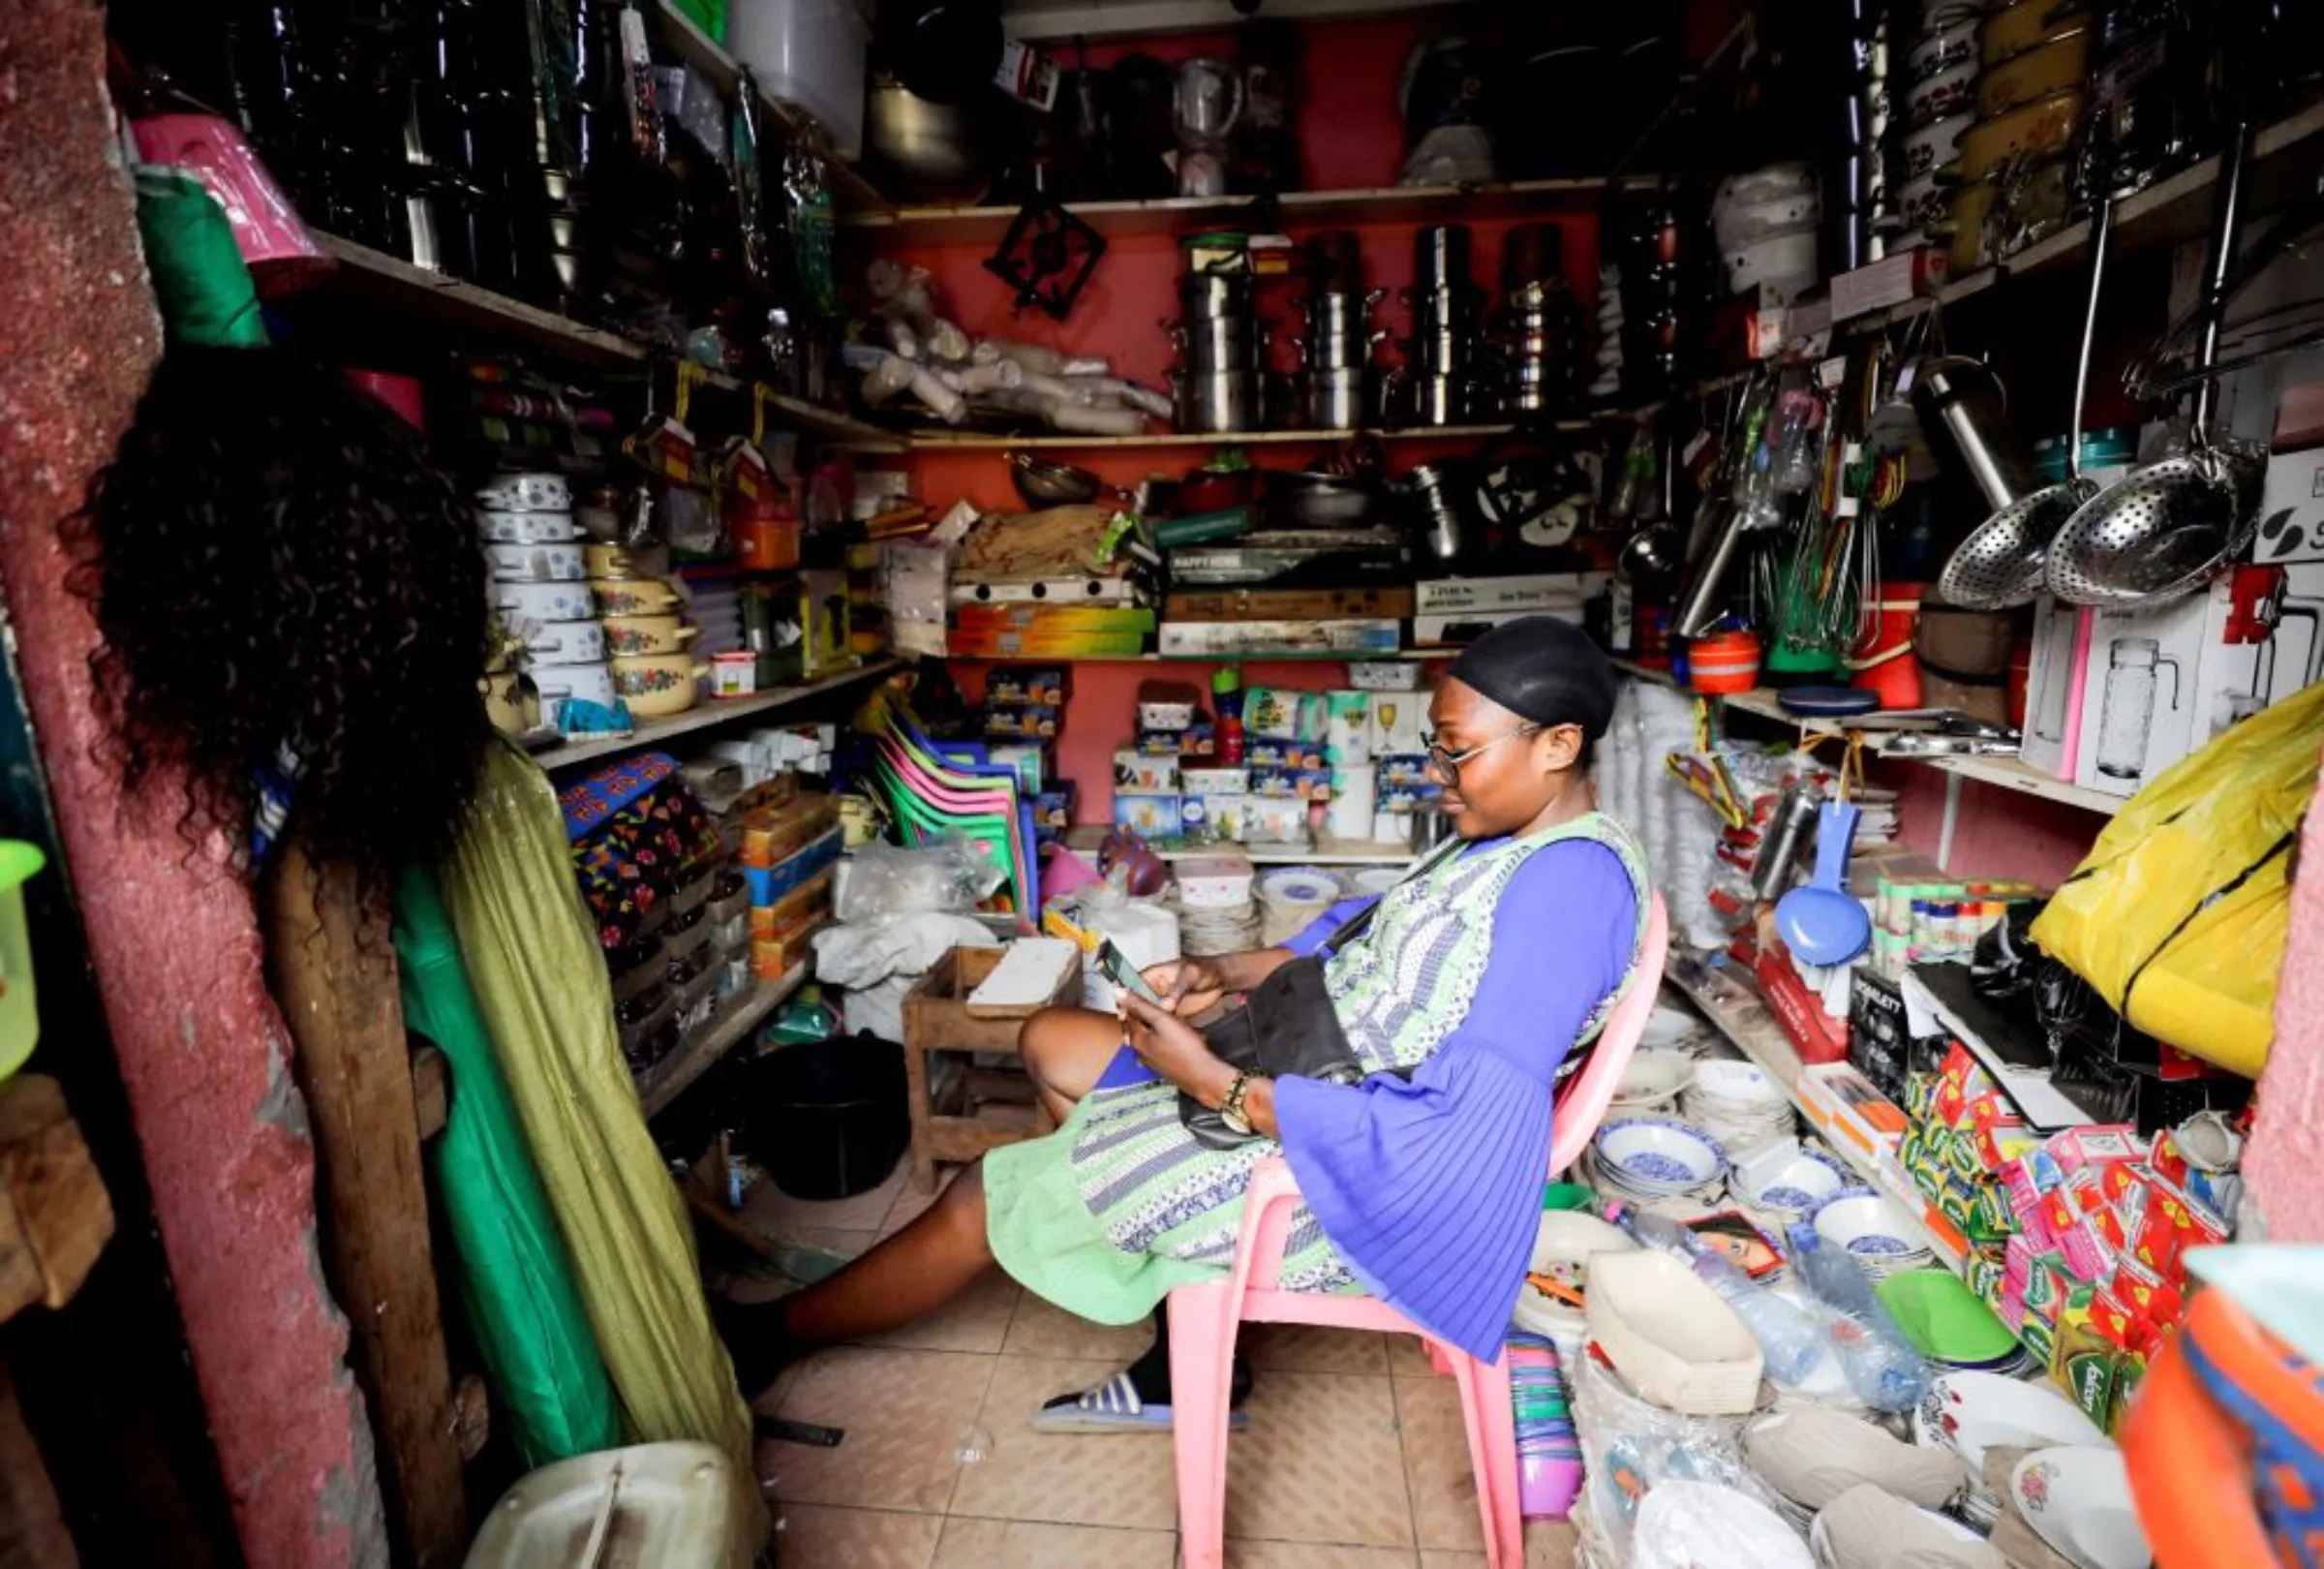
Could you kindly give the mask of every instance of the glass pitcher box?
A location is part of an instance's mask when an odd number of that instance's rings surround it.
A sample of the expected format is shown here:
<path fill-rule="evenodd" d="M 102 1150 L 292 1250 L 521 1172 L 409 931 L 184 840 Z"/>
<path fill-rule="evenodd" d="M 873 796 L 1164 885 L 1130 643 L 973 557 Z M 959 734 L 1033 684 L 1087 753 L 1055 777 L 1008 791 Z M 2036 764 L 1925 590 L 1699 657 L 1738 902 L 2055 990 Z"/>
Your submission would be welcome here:
<path fill-rule="evenodd" d="M 2201 593 L 2148 609 L 2092 609 L 2073 779 L 2078 785 L 2126 799 L 2211 737 L 2208 727 L 2197 723 L 2207 616 L 2213 596 Z"/>

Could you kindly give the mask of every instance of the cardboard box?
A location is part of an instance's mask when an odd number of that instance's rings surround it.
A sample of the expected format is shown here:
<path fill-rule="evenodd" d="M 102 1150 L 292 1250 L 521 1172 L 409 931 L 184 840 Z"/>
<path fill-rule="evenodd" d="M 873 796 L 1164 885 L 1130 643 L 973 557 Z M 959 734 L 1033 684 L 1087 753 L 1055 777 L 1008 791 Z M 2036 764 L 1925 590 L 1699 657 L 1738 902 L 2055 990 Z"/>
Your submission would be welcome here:
<path fill-rule="evenodd" d="M 1114 782 L 1117 792 L 1163 795 L 1177 795 L 1180 785 L 1180 771 L 1177 755 L 1157 756 L 1136 750 L 1122 750 L 1115 754 Z"/>
<path fill-rule="evenodd" d="M 2085 680 L 2091 641 L 2091 612 L 2089 608 L 2064 604 L 2044 593 L 2035 602 L 2026 716 L 2020 755 L 2024 762 L 2063 780 L 2073 778 L 2083 720 Z"/>
<path fill-rule="evenodd" d="M 1412 622 L 1414 646 L 1422 648 L 1462 646 L 1497 627 L 1533 616 L 1546 614 L 1575 626 L 1583 625 L 1583 613 L 1579 602 L 1570 606 L 1505 612 L 1471 611 L 1443 614 L 1416 614 Z"/>
<path fill-rule="evenodd" d="M 1607 572 L 1451 578 L 1422 581 L 1415 587 L 1413 616 L 1449 616 L 1475 613 L 1499 614 L 1526 614 L 1578 610 L 1582 603 L 1605 588 L 1611 578 Z"/>
<path fill-rule="evenodd" d="M 835 827 L 785 859 L 769 868 L 745 867 L 744 872 L 753 907 L 774 906 L 835 865 L 842 850 L 843 831 Z"/>
<path fill-rule="evenodd" d="M 2238 567 L 2208 590 L 2199 674 L 2195 680 L 2195 747 L 2208 743 L 2236 723 L 2292 695 L 2324 672 L 2324 560 L 2292 564 Z M 2274 606 L 2273 627 L 2259 609 Z"/>
<path fill-rule="evenodd" d="M 1176 794 L 1117 792 L 1114 798 L 1114 821 L 1116 826 L 1148 838 L 1174 836 L 1182 830 L 1182 810 L 1180 797 Z"/>
<path fill-rule="evenodd" d="M 1158 631 L 1158 651 L 1166 657 L 1187 658 L 1323 653 L 1386 654 L 1397 652 L 1401 646 L 1401 623 L 1391 619 L 1346 619 L 1305 622 L 1282 621 L 1164 622 Z"/>
<path fill-rule="evenodd" d="M 1242 793 L 1191 792 L 1181 795 L 1181 821 L 1188 834 L 1207 833 L 1224 841 L 1236 842 L 1243 839 L 1248 808 L 1248 796 Z"/>
<path fill-rule="evenodd" d="M 1174 621 L 1271 620 L 1323 620 L 1356 618 L 1408 618 L 1414 614 L 1414 591 L 1407 586 L 1387 586 L 1336 589 L 1289 589 L 1235 588 L 1172 592 L 1165 600 L 1165 614 Z"/>
<path fill-rule="evenodd" d="M 2101 792 L 2126 798 L 2186 755 L 2197 743 L 2196 702 L 2210 596 L 2193 596 L 2149 609 L 2122 610 L 2101 607 L 2092 610 L 2090 643 L 2083 683 L 2083 718 L 2078 740 L 2073 783 Z"/>
<path fill-rule="evenodd" d="M 2267 467 L 2260 505 L 2261 528 L 2254 549 L 2254 561 L 2261 565 L 2286 565 L 2305 562 L 2324 562 L 2324 447 L 2273 453 Z"/>
<path fill-rule="evenodd" d="M 1418 754 L 1424 752 L 1428 696 L 1421 692 L 1375 692 L 1368 694 L 1367 732 L 1368 751 L 1377 762 L 1395 754 Z"/>
<path fill-rule="evenodd" d="M 1295 798 L 1266 798 L 1252 796 L 1246 798 L 1243 826 L 1245 842 L 1255 844 L 1305 844 L 1308 840 L 1309 802 Z"/>

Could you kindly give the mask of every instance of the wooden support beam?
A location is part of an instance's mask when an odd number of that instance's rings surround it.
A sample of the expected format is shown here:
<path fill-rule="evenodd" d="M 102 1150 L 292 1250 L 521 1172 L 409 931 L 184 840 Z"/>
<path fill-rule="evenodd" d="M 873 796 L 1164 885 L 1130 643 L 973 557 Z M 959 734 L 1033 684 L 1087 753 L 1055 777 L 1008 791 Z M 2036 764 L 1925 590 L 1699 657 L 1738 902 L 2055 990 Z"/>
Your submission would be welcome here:
<path fill-rule="evenodd" d="M 351 870 L 317 866 L 291 846 L 267 884 L 269 948 L 278 1001 L 296 1043 L 297 1067 L 319 1152 L 324 1253 L 333 1292 L 352 1324 L 352 1357 L 380 1435 L 381 1471 L 401 1561 L 436 1569 L 459 1565 L 468 1545 L 468 1522 L 452 1392 L 431 1246 L 413 1066 L 400 1005 L 399 977 L 384 902 L 361 901 Z"/>
<path fill-rule="evenodd" d="M 60 1308 L 77 1291 L 114 1229 L 114 1217 L 105 1184 L 56 1081 L 44 1075 L 20 1075 L 0 1086 L 0 1321 L 35 1303 Z"/>
<path fill-rule="evenodd" d="M 426 1141 L 442 1133 L 448 1120 L 449 1079 L 447 1059 L 440 1049 L 428 1045 L 413 1053 L 411 1064 L 413 1087 L 416 1123 L 420 1139 Z"/>
<path fill-rule="evenodd" d="M 0 1569 L 76 1569 L 80 1561 L 45 1462 L 30 1431 L 6 1363 L 0 1363 Z"/>

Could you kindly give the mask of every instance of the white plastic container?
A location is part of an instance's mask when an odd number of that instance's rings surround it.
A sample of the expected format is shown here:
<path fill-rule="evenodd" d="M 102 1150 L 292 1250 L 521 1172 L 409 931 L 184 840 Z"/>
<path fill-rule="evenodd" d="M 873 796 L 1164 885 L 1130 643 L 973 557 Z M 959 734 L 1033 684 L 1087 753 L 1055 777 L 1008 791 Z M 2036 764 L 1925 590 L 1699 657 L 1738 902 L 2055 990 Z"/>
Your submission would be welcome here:
<path fill-rule="evenodd" d="M 806 109 L 822 126 L 837 156 L 852 163 L 862 157 L 866 98 L 866 64 L 871 33 L 864 9 L 853 0 L 731 0 L 728 22 L 730 50 L 754 72 L 762 89 L 772 97 Z"/>

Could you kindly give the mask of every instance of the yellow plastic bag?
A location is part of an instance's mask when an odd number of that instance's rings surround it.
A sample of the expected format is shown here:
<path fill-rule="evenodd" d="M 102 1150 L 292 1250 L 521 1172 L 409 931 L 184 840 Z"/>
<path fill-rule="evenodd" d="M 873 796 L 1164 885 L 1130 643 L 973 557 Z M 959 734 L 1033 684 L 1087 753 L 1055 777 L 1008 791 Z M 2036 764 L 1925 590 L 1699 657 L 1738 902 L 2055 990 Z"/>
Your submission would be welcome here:
<path fill-rule="evenodd" d="M 2114 819 L 2031 929 L 2035 942 L 2075 970 L 2137 1029 L 2231 1071 L 2256 1077 L 2266 1062 L 2289 914 L 2289 882 L 2300 825 L 2316 787 L 2324 737 L 2324 685 L 2320 683 L 2246 721 L 2154 780 Z"/>
<path fill-rule="evenodd" d="M 753 1475 L 749 1415 L 736 1389 L 729 1358 L 710 1324 L 688 1215 L 651 1135 L 618 1040 L 609 983 L 594 927 L 575 882 L 562 813 L 547 779 L 530 758 L 505 743 L 490 748 L 477 798 L 455 850 L 441 870 L 442 890 L 484 1020 L 571 1261 L 576 1284 L 633 1436 L 643 1441 L 697 1440 L 724 1449 L 744 1476 Z"/>

